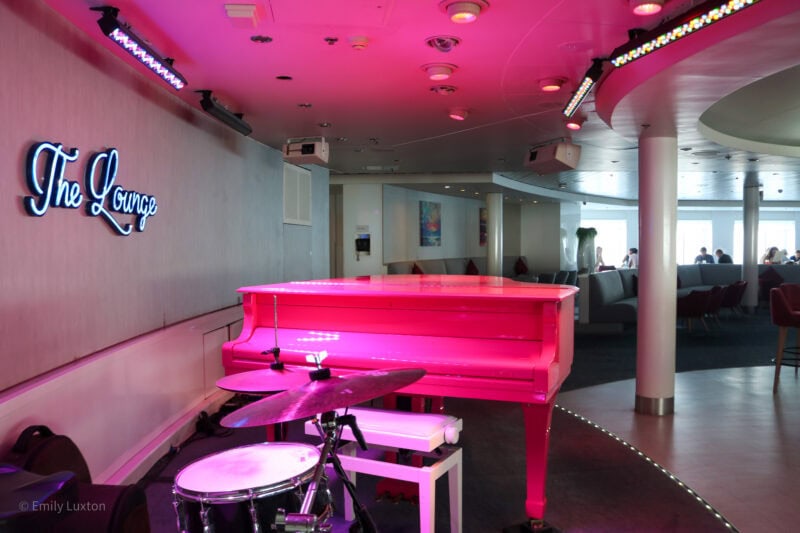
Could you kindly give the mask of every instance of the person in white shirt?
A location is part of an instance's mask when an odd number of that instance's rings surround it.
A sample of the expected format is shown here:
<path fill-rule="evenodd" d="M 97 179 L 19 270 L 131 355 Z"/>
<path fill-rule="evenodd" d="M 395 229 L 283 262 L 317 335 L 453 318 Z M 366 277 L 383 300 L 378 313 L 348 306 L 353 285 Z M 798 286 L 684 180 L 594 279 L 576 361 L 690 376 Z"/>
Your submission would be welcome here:
<path fill-rule="evenodd" d="M 629 249 L 628 260 L 628 268 L 638 268 L 638 248 L 633 247 Z"/>

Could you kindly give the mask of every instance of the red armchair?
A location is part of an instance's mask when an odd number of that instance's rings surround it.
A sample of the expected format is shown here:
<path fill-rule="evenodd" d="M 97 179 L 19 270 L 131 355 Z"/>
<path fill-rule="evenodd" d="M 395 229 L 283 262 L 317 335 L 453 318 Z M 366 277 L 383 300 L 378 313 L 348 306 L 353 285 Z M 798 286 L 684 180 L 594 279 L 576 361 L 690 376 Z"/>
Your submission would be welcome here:
<path fill-rule="evenodd" d="M 676 304 L 677 318 L 685 318 L 688 331 L 692 333 L 692 319 L 699 319 L 706 331 L 709 331 L 704 318 L 707 311 L 709 299 L 711 295 L 711 291 L 699 291 L 693 290 L 687 295 L 677 298 Z"/>
<path fill-rule="evenodd" d="M 772 323 L 779 327 L 778 344 L 775 361 L 775 372 L 773 388 L 773 394 L 777 393 L 779 383 L 781 366 L 794 366 L 796 376 L 800 362 L 800 350 L 797 346 L 791 347 L 785 346 L 788 329 L 794 327 L 800 340 L 800 284 L 783 284 L 770 290 L 770 313 Z M 789 357 L 783 357 L 786 353 Z"/>
<path fill-rule="evenodd" d="M 742 315 L 741 302 L 747 286 L 747 281 L 741 280 L 728 286 L 722 299 L 721 308 L 726 309 L 730 309 L 732 313 Z"/>
<path fill-rule="evenodd" d="M 725 286 L 717 286 L 712 287 L 707 302 L 706 314 L 709 318 L 713 318 L 718 325 L 720 325 L 719 320 L 719 314 L 722 303 L 728 288 Z"/>

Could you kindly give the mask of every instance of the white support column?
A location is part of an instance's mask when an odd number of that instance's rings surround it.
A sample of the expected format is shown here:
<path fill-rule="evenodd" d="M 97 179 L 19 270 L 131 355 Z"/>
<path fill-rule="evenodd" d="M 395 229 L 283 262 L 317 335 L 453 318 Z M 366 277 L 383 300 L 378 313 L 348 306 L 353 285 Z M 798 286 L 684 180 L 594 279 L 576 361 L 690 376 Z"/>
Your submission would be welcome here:
<path fill-rule="evenodd" d="M 745 177 L 743 197 L 743 229 L 744 233 L 743 240 L 744 247 L 743 264 L 743 279 L 748 283 L 742 302 L 743 309 L 754 310 L 758 305 L 758 295 L 759 291 L 758 274 L 759 252 L 757 248 L 757 238 L 759 221 L 760 189 L 757 173 L 748 173 Z"/>
<path fill-rule="evenodd" d="M 677 212 L 677 140 L 675 136 L 656 136 L 646 130 L 639 139 L 639 258 L 636 387 L 635 411 L 643 414 L 668 415 L 674 412 L 677 274 L 675 241 Z"/>
<path fill-rule="evenodd" d="M 487 263 L 488 275 L 495 276 L 502 276 L 503 268 L 503 197 L 502 193 L 488 193 L 486 198 L 487 210 Z"/>

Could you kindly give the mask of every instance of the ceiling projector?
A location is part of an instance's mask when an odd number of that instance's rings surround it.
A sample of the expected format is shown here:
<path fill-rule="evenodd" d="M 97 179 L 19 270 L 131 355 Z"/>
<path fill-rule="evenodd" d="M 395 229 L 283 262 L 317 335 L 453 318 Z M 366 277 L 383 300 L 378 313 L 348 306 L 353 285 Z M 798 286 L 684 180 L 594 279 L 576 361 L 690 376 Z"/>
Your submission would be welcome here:
<path fill-rule="evenodd" d="M 287 162 L 299 165 L 308 164 L 314 164 L 323 165 L 328 163 L 329 157 L 329 148 L 328 144 L 323 137 L 311 137 L 309 138 L 300 138 L 288 139 L 283 147 L 283 158 Z"/>
<path fill-rule="evenodd" d="M 576 169 L 580 157 L 581 147 L 570 142 L 558 142 L 530 149 L 525 158 L 524 164 L 538 174 L 543 175 Z"/>

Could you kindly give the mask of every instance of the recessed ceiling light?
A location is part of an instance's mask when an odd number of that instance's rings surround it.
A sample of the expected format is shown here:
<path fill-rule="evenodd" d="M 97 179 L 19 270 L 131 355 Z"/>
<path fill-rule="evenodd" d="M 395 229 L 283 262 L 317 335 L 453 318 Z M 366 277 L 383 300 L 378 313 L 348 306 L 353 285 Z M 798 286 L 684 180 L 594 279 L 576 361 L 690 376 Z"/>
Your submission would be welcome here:
<path fill-rule="evenodd" d="M 449 189 L 452 187 L 449 185 L 445 185 L 444 187 L 445 189 Z"/>
<path fill-rule="evenodd" d="M 322 128 L 326 128 L 331 127 L 332 124 L 328 122 L 320 122 L 322 123 L 318 123 L 318 126 Z"/>
<path fill-rule="evenodd" d="M 489 7 L 488 1 L 482 0 L 472 0 L 468 1 L 448 0 L 444 0 L 440 3 L 440 7 L 445 11 L 452 22 L 459 24 L 471 23 L 477 20 L 482 11 Z"/>
<path fill-rule="evenodd" d="M 561 78 L 547 78 L 539 81 L 539 87 L 541 91 L 546 92 L 556 92 L 560 90 L 565 80 Z"/>
<path fill-rule="evenodd" d="M 454 108 L 449 111 L 449 117 L 454 120 L 461 121 L 465 120 L 468 116 L 468 112 L 466 109 L 458 108 Z"/>
<path fill-rule="evenodd" d="M 296 105 L 301 108 L 308 109 L 312 107 L 312 104 L 310 103 L 300 103 Z"/>
<path fill-rule="evenodd" d="M 629 4 L 633 13 L 640 16 L 652 15 L 660 12 L 663 8 L 664 0 L 630 0 Z"/>
<path fill-rule="evenodd" d="M 575 115 L 566 120 L 566 127 L 571 130 L 576 131 L 580 130 L 585 120 L 582 116 Z"/>
<path fill-rule="evenodd" d="M 448 79 L 453 73 L 457 69 L 457 65 L 442 63 L 436 63 L 432 64 L 426 64 L 421 67 L 426 73 L 429 79 L 433 81 L 442 81 Z"/>
<path fill-rule="evenodd" d="M 369 44 L 369 39 L 365 36 L 354 36 L 349 39 L 351 47 L 355 50 L 363 50 L 367 48 Z"/>
<path fill-rule="evenodd" d="M 760 160 L 757 158 L 748 158 L 748 161 L 751 162 L 757 162 Z"/>
<path fill-rule="evenodd" d="M 285 75 L 280 75 L 275 77 L 278 80 L 285 81 L 289 81 L 293 79 L 291 76 Z"/>

